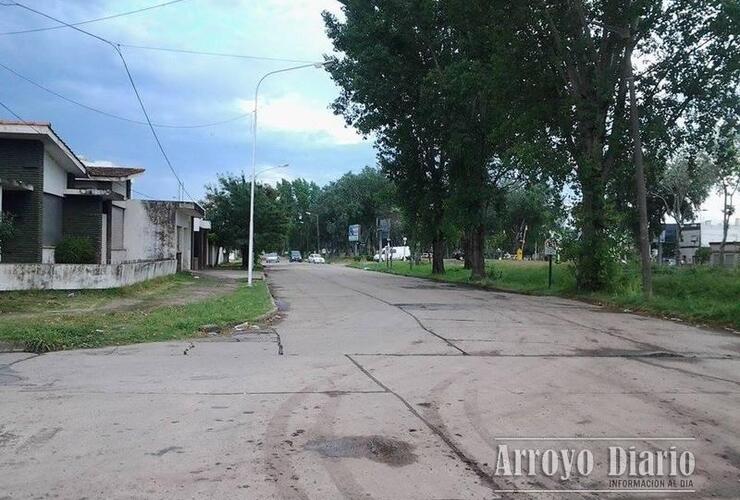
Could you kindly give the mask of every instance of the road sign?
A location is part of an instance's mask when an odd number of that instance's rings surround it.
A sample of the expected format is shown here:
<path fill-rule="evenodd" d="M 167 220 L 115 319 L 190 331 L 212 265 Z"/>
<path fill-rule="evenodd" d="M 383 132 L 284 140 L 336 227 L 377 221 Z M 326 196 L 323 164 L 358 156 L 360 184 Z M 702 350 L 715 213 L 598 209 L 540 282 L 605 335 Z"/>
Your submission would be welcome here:
<path fill-rule="evenodd" d="M 348 229 L 348 241 L 352 242 L 356 242 L 359 241 L 360 233 L 360 225 L 358 224 L 353 224 L 355 225 L 350 225 Z"/>
<path fill-rule="evenodd" d="M 549 238 L 545 240 L 544 247 L 544 252 L 543 252 L 545 256 L 555 256 L 557 253 L 557 241 L 553 238 Z"/>

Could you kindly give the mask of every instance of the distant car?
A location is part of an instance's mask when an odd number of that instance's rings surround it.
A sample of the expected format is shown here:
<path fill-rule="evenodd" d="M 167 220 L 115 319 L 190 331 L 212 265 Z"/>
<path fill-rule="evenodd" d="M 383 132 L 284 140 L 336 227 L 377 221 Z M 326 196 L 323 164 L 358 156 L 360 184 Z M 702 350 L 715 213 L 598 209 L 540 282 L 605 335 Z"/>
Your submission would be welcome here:
<path fill-rule="evenodd" d="M 269 253 L 264 256 L 264 262 L 268 264 L 276 263 L 280 263 L 280 258 L 278 254 L 274 252 L 270 253 Z"/>
<path fill-rule="evenodd" d="M 292 262 L 302 262 L 303 260 L 300 251 L 294 250 L 290 252 L 290 256 L 289 261 Z"/>
<path fill-rule="evenodd" d="M 325 259 L 319 254 L 315 253 L 313 253 L 309 255 L 308 260 L 307 258 L 308 263 L 321 264 L 322 264 L 326 263 Z"/>
<path fill-rule="evenodd" d="M 452 258 L 461 261 L 465 259 L 465 256 L 463 251 L 461 250 L 457 250 L 452 253 Z"/>

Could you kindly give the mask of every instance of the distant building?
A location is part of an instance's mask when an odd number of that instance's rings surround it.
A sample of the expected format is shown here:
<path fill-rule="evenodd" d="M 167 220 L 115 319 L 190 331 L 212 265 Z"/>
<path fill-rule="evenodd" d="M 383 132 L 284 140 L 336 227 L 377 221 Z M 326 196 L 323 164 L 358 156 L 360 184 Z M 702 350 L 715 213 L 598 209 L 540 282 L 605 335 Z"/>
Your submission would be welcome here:
<path fill-rule="evenodd" d="M 709 246 L 711 250 L 710 263 L 715 266 L 721 265 L 730 268 L 740 266 L 740 240 L 726 242 L 723 262 L 720 262 L 720 250 L 721 242 L 710 242 Z"/>
<path fill-rule="evenodd" d="M 710 242 L 722 241 L 723 228 L 722 223 L 705 222 L 684 224 L 681 241 L 677 243 L 677 224 L 663 224 L 663 230 L 660 236 L 654 243 L 660 260 L 664 263 L 674 261 L 676 244 L 680 249 L 680 263 L 689 264 L 696 263 L 695 253 L 701 247 L 710 247 Z M 728 230 L 727 242 L 740 241 L 740 219 L 736 219 L 733 224 L 731 223 Z"/>

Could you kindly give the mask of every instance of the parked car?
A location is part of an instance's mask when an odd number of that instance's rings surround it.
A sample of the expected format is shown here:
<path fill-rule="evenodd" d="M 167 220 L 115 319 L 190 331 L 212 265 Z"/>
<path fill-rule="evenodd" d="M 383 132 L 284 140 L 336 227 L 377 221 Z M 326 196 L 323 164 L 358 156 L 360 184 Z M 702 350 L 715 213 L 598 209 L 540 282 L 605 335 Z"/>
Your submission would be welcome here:
<path fill-rule="evenodd" d="M 274 252 L 270 253 L 269 253 L 264 256 L 264 262 L 268 264 L 276 263 L 280 263 L 280 258 L 278 254 Z"/>
<path fill-rule="evenodd" d="M 384 262 L 388 260 L 388 255 L 393 260 L 411 260 L 411 254 L 409 246 L 399 246 L 397 247 L 390 247 L 390 253 L 389 251 L 389 247 L 386 247 L 381 250 L 380 254 L 375 254 L 374 259 L 377 262 Z"/>
<path fill-rule="evenodd" d="M 313 253 L 309 255 L 308 260 L 307 258 L 308 263 L 321 264 L 322 264 L 326 263 L 325 259 L 319 254 L 315 253 Z"/>
<path fill-rule="evenodd" d="M 289 261 L 292 262 L 302 262 L 303 260 L 300 251 L 294 250 L 290 252 L 290 256 Z"/>
<path fill-rule="evenodd" d="M 452 258 L 461 261 L 463 261 L 465 258 L 464 252 L 461 250 L 457 250 L 452 253 Z"/>

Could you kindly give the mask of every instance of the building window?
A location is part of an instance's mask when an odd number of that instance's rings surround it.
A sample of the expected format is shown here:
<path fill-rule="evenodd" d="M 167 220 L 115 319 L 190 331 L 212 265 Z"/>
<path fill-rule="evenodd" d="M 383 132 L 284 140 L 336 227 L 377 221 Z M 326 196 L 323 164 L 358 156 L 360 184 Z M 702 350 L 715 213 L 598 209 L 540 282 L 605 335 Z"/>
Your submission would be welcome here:
<path fill-rule="evenodd" d="M 124 249 L 124 209 L 112 205 L 111 210 L 111 250 L 120 250 Z"/>
<path fill-rule="evenodd" d="M 43 193 L 43 232 L 42 246 L 54 246 L 62 239 L 63 217 L 63 198 L 47 193 Z"/>

